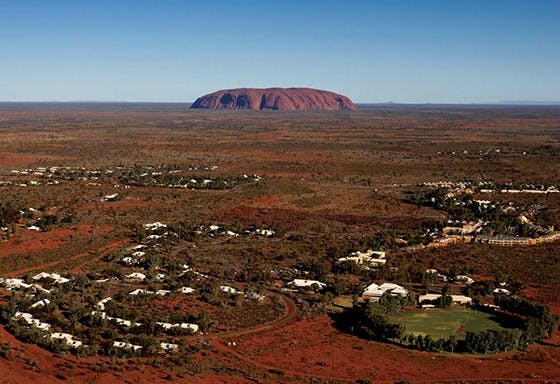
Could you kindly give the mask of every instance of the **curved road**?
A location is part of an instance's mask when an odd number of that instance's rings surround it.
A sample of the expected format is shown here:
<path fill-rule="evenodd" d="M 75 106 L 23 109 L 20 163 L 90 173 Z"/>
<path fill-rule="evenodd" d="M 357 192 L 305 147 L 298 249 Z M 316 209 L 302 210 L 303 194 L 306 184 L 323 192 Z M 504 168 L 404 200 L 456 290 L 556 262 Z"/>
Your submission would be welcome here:
<path fill-rule="evenodd" d="M 293 299 L 278 293 L 274 295 L 283 301 L 285 308 L 284 314 L 274 321 L 252 328 L 212 335 L 208 337 L 213 347 L 217 350 L 238 360 L 266 371 L 277 371 L 282 372 L 283 376 L 305 379 L 312 378 L 327 381 L 333 381 L 355 383 L 357 378 L 331 376 L 325 375 L 308 373 L 300 371 L 296 371 L 263 363 L 253 358 L 243 354 L 237 351 L 226 344 L 226 340 L 243 336 L 247 336 L 279 329 L 290 324 L 298 318 L 299 311 Z M 559 379 L 543 378 L 534 378 L 486 377 L 478 377 L 469 377 L 442 379 L 411 380 L 424 383 L 447 383 L 470 382 L 514 382 L 537 383 L 556 381 Z M 397 380 L 372 380 L 372 382 L 379 383 L 393 383 Z M 550 356 L 549 356 L 554 364 L 559 364 Z"/>

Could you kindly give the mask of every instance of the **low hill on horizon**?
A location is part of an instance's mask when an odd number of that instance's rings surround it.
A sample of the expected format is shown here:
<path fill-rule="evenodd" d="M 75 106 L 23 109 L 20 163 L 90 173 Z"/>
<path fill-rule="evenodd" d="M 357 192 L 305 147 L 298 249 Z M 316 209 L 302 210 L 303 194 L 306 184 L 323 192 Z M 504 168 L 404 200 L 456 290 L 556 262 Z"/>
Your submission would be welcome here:
<path fill-rule="evenodd" d="M 252 88 L 241 88 L 237 89 L 220 90 L 200 97 L 192 104 L 191 108 L 196 109 L 219 109 L 242 110 L 355 110 L 356 106 L 348 97 L 328 91 L 308 88 L 268 88 L 264 89 Z"/>

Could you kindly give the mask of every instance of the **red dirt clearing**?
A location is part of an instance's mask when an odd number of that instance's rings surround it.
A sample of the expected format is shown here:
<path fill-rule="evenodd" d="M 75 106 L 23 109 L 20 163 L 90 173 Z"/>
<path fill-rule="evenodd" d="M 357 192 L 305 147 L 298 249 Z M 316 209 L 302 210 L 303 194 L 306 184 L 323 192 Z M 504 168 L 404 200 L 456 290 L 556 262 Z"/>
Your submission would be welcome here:
<path fill-rule="evenodd" d="M 287 373 L 292 372 L 337 380 L 355 380 L 363 378 L 369 378 L 374 381 L 390 381 L 405 380 L 427 382 L 436 381 L 533 380 L 560 380 L 560 366 L 556 365 L 557 354 L 554 348 L 537 345 L 532 347 L 526 352 L 509 353 L 483 358 L 434 354 L 409 350 L 396 346 L 364 340 L 340 332 L 333 327 L 332 320 L 326 316 L 302 320 L 281 329 L 251 337 L 241 338 L 236 348 L 237 352 L 255 361 L 257 366 L 283 370 Z"/>
<path fill-rule="evenodd" d="M 0 155 L 0 167 L 22 166 L 29 165 L 37 163 L 43 164 L 48 163 L 56 163 L 65 160 L 70 158 L 59 156 L 30 155 L 25 155 L 13 153 L 7 153 L 5 152 Z"/>
<path fill-rule="evenodd" d="M 86 252 L 63 259 L 50 262 L 19 270 L 10 272 L 5 276 L 12 277 L 17 276 L 26 273 L 39 270 L 43 270 L 55 266 L 71 261 L 83 258 L 87 256 L 98 253 L 100 257 L 112 251 L 131 241 L 127 238 L 122 240 L 111 243 L 95 251 L 90 251 Z M 87 261 L 73 270 L 75 272 L 91 261 Z"/>
<path fill-rule="evenodd" d="M 95 227 L 88 225 L 77 227 L 65 227 L 46 232 L 37 232 L 25 230 L 21 230 L 8 241 L 1 243 L 0 250 L 0 258 L 15 254 L 56 248 L 60 246 L 73 235 L 78 234 L 78 235 L 93 236 L 102 235 L 110 232 L 113 228 L 109 226 L 99 227 Z"/>

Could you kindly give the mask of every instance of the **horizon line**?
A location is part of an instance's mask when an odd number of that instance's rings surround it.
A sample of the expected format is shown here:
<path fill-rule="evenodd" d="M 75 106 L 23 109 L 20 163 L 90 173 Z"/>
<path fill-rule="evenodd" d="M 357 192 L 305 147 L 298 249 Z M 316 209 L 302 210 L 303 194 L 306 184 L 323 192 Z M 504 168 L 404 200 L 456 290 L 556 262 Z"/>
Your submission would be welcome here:
<path fill-rule="evenodd" d="M 472 105 L 501 105 L 524 106 L 560 106 L 560 101 L 519 100 L 513 100 L 509 101 L 498 101 L 476 102 L 459 102 L 435 101 L 418 102 L 396 101 L 381 101 L 377 102 L 371 101 L 367 102 L 363 101 L 353 101 L 357 105 Z M 0 100 L 0 103 L 7 104 L 26 103 L 30 104 L 35 103 L 49 103 L 54 104 L 58 103 L 77 104 L 104 104 L 102 103 L 111 104 L 193 104 L 195 101 L 153 101 L 131 100 Z"/>

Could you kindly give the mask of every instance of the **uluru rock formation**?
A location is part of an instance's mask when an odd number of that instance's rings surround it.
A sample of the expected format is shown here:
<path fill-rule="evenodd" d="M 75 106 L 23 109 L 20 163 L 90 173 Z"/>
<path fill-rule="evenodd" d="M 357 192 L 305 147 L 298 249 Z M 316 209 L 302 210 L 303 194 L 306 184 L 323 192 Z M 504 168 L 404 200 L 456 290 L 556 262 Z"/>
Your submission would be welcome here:
<path fill-rule="evenodd" d="M 265 89 L 249 88 L 240 88 L 236 89 L 222 90 L 199 97 L 192 105 L 191 108 L 200 109 L 223 109 L 246 110 L 356 110 L 354 103 L 348 97 L 328 91 L 306 88 L 269 88 Z"/>

